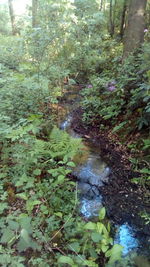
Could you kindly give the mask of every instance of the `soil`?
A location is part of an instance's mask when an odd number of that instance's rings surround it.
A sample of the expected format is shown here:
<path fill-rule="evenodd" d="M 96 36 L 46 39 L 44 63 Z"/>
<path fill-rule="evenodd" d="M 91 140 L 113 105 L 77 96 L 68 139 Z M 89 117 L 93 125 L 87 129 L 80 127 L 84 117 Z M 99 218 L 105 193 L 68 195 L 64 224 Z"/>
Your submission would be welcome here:
<path fill-rule="evenodd" d="M 101 131 L 99 126 L 101 122 L 88 126 L 83 124 L 82 117 L 83 111 L 81 107 L 76 109 L 73 113 L 73 119 L 71 127 L 76 133 L 80 134 L 82 138 L 87 139 L 93 143 L 99 150 L 100 155 L 112 170 L 110 176 L 109 183 L 106 183 L 105 186 L 101 187 L 100 190 L 103 197 L 104 206 L 107 208 L 107 214 L 109 218 L 115 223 L 120 224 L 127 222 L 135 226 L 140 235 L 147 237 L 147 240 L 149 240 L 150 234 L 150 225 L 146 225 L 140 214 L 145 211 L 146 213 L 150 214 L 150 204 L 148 200 L 149 194 L 143 186 L 137 185 L 132 182 L 131 183 L 131 179 L 139 177 L 139 173 L 135 172 L 131 169 L 131 164 L 128 157 L 131 157 L 130 151 L 123 145 L 118 143 L 113 136 L 113 142 L 111 132 L 105 130 Z"/>

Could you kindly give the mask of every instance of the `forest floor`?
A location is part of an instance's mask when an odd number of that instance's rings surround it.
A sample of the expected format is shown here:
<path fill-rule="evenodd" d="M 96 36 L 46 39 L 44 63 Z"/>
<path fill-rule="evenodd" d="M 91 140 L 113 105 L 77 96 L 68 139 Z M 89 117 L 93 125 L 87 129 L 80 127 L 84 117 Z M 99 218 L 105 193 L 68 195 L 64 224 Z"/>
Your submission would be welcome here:
<path fill-rule="evenodd" d="M 144 187 L 136 184 L 131 181 L 133 178 L 137 178 L 140 174 L 136 172 L 131 169 L 131 163 L 128 159 L 132 156 L 130 150 L 124 145 L 120 144 L 115 135 L 112 134 L 111 131 L 105 130 L 100 130 L 101 121 L 97 122 L 93 125 L 84 125 L 82 118 L 83 111 L 81 107 L 77 107 L 73 112 L 73 120 L 71 126 L 72 129 L 78 134 L 86 141 L 93 143 L 93 145 L 99 149 L 99 153 L 102 158 L 107 164 L 111 168 L 111 172 L 109 182 L 105 184 L 105 186 L 100 188 L 103 197 L 104 205 L 107 209 L 107 212 L 109 219 L 118 224 L 122 224 L 126 222 L 135 226 L 137 230 L 145 242 L 145 238 L 149 241 L 150 229 L 150 225 L 146 225 L 144 219 L 139 215 L 143 212 L 150 214 L 149 195 L 148 190 Z M 71 100 L 72 104 L 73 106 L 73 100 Z"/>

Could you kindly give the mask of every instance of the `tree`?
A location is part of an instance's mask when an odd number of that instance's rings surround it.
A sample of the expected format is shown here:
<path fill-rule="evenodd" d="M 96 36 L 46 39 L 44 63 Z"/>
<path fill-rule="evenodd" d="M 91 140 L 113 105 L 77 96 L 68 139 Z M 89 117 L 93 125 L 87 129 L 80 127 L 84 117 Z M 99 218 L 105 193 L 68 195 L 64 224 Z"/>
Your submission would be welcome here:
<path fill-rule="evenodd" d="M 122 40 L 123 39 L 125 27 L 126 16 L 127 8 L 127 4 L 128 6 L 127 2 L 129 1 L 125 0 L 124 0 L 122 13 L 121 18 L 120 32 L 120 36 Z"/>
<path fill-rule="evenodd" d="M 114 28 L 113 13 L 113 7 L 112 0 L 110 0 L 110 6 L 109 21 L 109 31 L 112 38 L 114 34 Z"/>
<path fill-rule="evenodd" d="M 38 23 L 38 13 L 37 15 L 38 11 L 38 0 L 32 0 L 32 26 L 33 28 L 37 27 Z"/>
<path fill-rule="evenodd" d="M 103 7 L 103 0 L 100 0 L 100 5 L 99 10 L 102 11 Z"/>
<path fill-rule="evenodd" d="M 15 21 L 15 17 L 13 5 L 13 0 L 8 0 L 9 9 L 10 19 L 11 19 L 12 33 L 14 35 L 16 35 L 17 31 L 16 30 Z"/>
<path fill-rule="evenodd" d="M 146 20 L 147 28 L 150 24 L 150 2 L 147 3 L 146 17 Z"/>
<path fill-rule="evenodd" d="M 3 4 L 1 5 L 0 6 L 0 18 L 1 16 L 0 25 L 0 33 L 5 35 L 10 34 L 11 29 L 10 28 L 9 18 L 10 18 L 9 14 L 8 5 Z"/>
<path fill-rule="evenodd" d="M 108 29 L 111 36 L 112 38 L 115 32 L 115 28 L 116 16 L 117 4 L 117 0 L 113 1 L 114 0 L 110 0 L 109 16 L 109 29 Z"/>
<path fill-rule="evenodd" d="M 127 27 L 126 26 L 124 41 L 124 49 L 123 58 L 126 58 L 129 54 L 133 52 L 140 47 L 142 43 L 144 40 L 144 35 L 145 19 L 145 15 L 147 0 L 130 0 L 129 11 Z"/>

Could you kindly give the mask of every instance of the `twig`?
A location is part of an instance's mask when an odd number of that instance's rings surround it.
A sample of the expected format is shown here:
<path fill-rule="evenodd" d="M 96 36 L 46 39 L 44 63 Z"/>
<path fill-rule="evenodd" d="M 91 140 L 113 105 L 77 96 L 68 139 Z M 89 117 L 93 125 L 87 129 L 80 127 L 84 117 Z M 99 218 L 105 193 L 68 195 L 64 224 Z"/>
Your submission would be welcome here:
<path fill-rule="evenodd" d="M 58 247 L 52 247 L 53 250 L 57 250 L 61 252 L 61 255 L 62 253 L 65 257 L 67 255 Z"/>

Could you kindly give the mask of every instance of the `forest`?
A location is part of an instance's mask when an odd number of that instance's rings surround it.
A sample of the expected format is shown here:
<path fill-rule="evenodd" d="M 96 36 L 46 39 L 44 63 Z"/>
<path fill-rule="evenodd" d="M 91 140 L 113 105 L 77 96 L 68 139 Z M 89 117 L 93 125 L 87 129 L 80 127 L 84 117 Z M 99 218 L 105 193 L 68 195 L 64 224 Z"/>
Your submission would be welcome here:
<path fill-rule="evenodd" d="M 62 266 L 81 267 L 150 267 L 150 128 L 150 0 L 0 0 L 0 7 L 0 126 L 0 266 L 5 267 L 49 267 Z"/>

